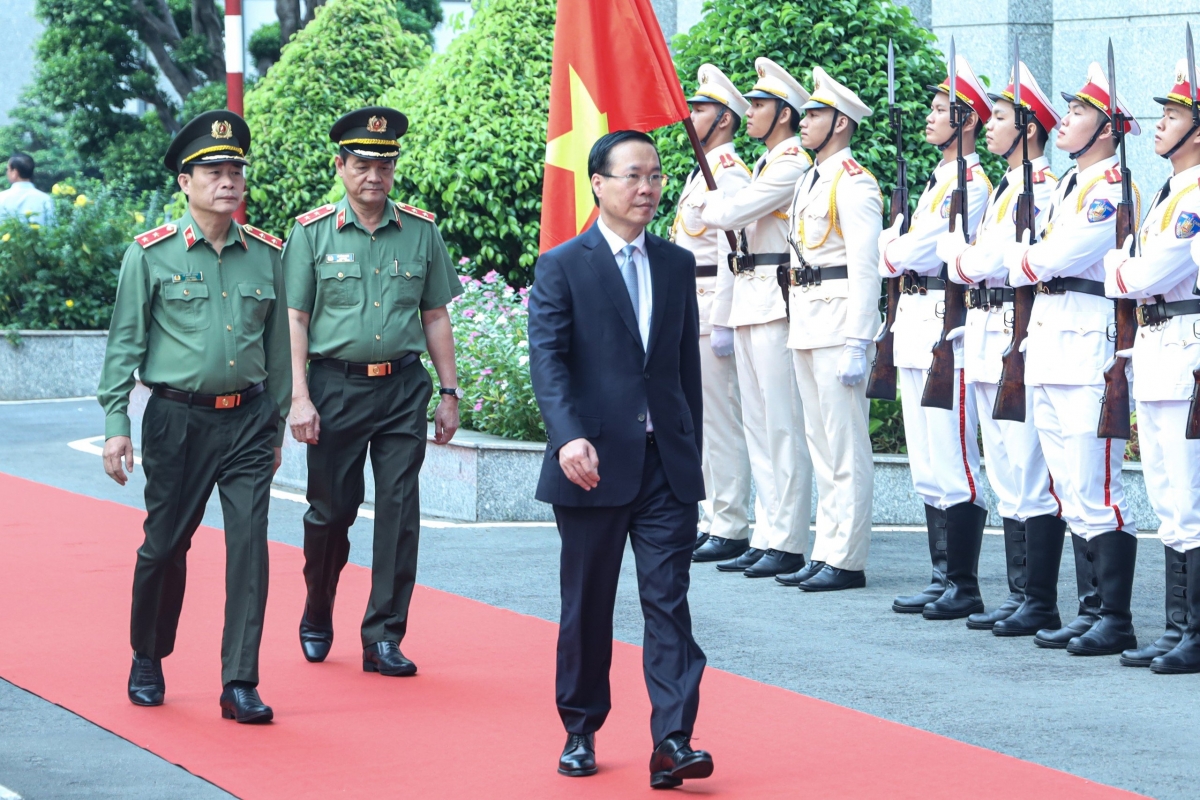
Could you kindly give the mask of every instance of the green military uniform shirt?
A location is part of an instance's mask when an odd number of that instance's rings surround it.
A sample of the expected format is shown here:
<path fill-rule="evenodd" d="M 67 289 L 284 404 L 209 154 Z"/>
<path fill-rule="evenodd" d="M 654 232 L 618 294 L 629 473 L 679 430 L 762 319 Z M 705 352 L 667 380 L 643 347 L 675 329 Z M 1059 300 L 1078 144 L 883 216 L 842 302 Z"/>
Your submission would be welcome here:
<path fill-rule="evenodd" d="M 252 227 L 232 223 L 219 257 L 189 212 L 178 221 L 140 235 L 124 254 L 97 399 L 106 412 L 105 438 L 131 435 L 128 407 L 136 367 L 143 382 L 189 392 L 218 395 L 236 393 L 262 381 L 279 406 L 280 420 L 274 446 L 281 446 L 291 399 L 290 335 L 279 240 Z"/>
<path fill-rule="evenodd" d="M 390 201 L 378 229 L 372 234 L 360 225 L 347 198 L 298 216 L 283 253 L 289 307 L 311 314 L 309 326 L 309 354 L 311 358 L 332 358 L 355 363 L 373 363 L 398 359 L 409 353 L 425 351 L 426 342 L 419 312 L 440 308 L 462 293 L 461 284 L 431 213 Z"/>

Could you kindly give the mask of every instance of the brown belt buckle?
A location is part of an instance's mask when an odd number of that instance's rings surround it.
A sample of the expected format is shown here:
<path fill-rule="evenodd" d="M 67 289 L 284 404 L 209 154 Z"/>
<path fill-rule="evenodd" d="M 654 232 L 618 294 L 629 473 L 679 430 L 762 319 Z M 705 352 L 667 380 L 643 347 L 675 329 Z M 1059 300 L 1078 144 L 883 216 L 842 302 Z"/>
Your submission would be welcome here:
<path fill-rule="evenodd" d="M 382 362 L 384 363 L 372 364 L 367 364 L 367 376 L 372 377 L 378 377 L 390 375 L 392 371 L 392 366 L 391 362 Z"/>
<path fill-rule="evenodd" d="M 233 394 L 231 395 L 217 396 L 214 405 L 215 409 L 225 409 L 234 408 L 240 405 L 241 394 Z"/>

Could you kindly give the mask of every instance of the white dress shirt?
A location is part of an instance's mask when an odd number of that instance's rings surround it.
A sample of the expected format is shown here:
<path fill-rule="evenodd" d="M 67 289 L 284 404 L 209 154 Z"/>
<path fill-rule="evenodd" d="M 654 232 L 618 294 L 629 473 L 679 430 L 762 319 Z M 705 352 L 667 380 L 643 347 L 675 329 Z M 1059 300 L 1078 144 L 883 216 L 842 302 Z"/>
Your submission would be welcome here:
<path fill-rule="evenodd" d="M 37 223 L 43 225 L 51 225 L 54 221 L 54 206 L 51 197 L 37 189 L 33 183 L 28 181 L 18 181 L 8 188 L 0 192 L 0 218 L 15 217 L 27 223 Z"/>
<path fill-rule="evenodd" d="M 639 331 L 644 351 L 648 352 L 653 297 L 652 284 L 644 230 L 632 241 L 626 241 L 607 226 L 601 217 L 597 217 L 596 225 L 608 244 L 619 268 L 622 260 L 621 251 L 628 245 L 633 245 L 635 249 L 632 256 L 638 279 L 638 298 L 637 319 Z M 653 427 L 648 408 L 646 414 L 646 431 L 652 433 Z"/>

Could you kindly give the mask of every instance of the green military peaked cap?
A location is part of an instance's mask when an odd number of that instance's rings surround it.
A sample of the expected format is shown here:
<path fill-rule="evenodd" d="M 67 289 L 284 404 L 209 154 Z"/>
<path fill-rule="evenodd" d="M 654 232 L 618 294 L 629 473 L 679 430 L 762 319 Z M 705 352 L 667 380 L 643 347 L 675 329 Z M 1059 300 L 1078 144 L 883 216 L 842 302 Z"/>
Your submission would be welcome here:
<path fill-rule="evenodd" d="M 244 119 L 234 112 L 222 109 L 203 113 L 188 122 L 173 139 L 164 156 L 163 162 L 166 168 L 177 174 L 189 165 L 231 162 L 245 165 L 250 148 L 250 130 Z"/>
<path fill-rule="evenodd" d="M 407 116 L 397 110 L 385 107 L 366 107 L 346 114 L 336 121 L 330 131 L 330 139 L 357 157 L 375 160 L 388 160 L 398 157 L 398 139 L 404 135 L 408 126 Z"/>

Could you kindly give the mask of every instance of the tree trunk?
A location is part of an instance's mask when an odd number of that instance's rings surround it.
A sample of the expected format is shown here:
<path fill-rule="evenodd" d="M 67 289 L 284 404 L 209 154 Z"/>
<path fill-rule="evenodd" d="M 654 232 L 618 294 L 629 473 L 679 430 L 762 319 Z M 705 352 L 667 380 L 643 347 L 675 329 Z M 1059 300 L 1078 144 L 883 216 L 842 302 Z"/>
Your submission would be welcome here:
<path fill-rule="evenodd" d="M 206 41 L 209 54 L 207 64 L 200 67 L 210 81 L 220 82 L 225 80 L 224 24 L 223 16 L 218 13 L 214 0 L 192 0 L 192 26 L 193 34 L 203 37 Z"/>
<path fill-rule="evenodd" d="M 281 47 L 289 42 L 292 36 L 299 31 L 301 27 L 300 0 L 275 0 L 275 6 L 280 25 L 280 41 Z"/>
<path fill-rule="evenodd" d="M 315 17 L 316 8 L 325 4 L 326 0 L 307 0 L 307 10 L 303 20 L 305 25 L 313 20 Z"/>
<path fill-rule="evenodd" d="M 182 43 L 182 38 L 175 24 L 165 0 L 155 0 L 157 14 L 148 8 L 142 0 L 131 0 L 130 7 L 136 16 L 136 25 L 138 34 L 152 54 L 161 72 L 182 99 L 186 98 L 200 83 L 194 71 L 182 69 L 171 60 L 167 47 L 178 48 Z"/>

